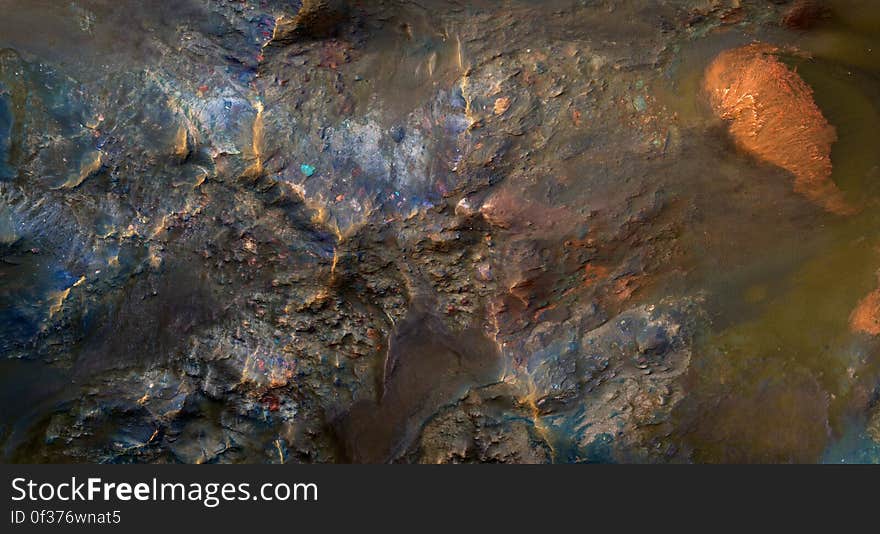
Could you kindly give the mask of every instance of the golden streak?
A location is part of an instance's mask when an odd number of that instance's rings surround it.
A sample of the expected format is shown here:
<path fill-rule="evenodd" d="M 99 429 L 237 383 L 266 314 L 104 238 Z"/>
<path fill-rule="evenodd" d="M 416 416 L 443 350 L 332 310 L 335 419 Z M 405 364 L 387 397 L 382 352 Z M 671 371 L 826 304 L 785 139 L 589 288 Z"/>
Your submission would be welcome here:
<path fill-rule="evenodd" d="M 173 152 L 174 156 L 182 160 L 189 154 L 188 137 L 188 130 L 182 122 L 179 126 L 174 138 L 173 145 Z"/>
<path fill-rule="evenodd" d="M 264 107 L 262 102 L 256 101 L 255 108 L 257 112 L 252 125 L 252 140 L 249 157 L 253 159 L 253 163 L 244 171 L 244 176 L 251 177 L 259 176 L 263 172 L 262 147 L 264 144 L 264 124 L 263 115 Z"/>
<path fill-rule="evenodd" d="M 154 239 L 166 229 L 168 222 L 169 214 L 164 214 L 159 222 L 151 233 L 148 239 Z"/>
<path fill-rule="evenodd" d="M 335 274 L 335 273 L 339 258 L 338 249 L 334 247 L 333 260 L 332 258 L 331 271 L 331 276 L 332 278 Z"/>
<path fill-rule="evenodd" d="M 283 182 L 282 184 L 290 188 L 293 192 L 305 206 L 305 207 L 313 212 L 310 219 L 311 223 L 318 226 L 322 226 L 334 233 L 339 243 L 343 241 L 345 237 L 335 221 L 330 221 L 330 215 L 325 203 L 307 198 L 305 193 L 305 189 L 302 184 Z"/>
<path fill-rule="evenodd" d="M 49 318 L 52 318 L 54 315 L 62 310 L 64 302 L 69 295 L 72 288 L 81 285 L 85 280 L 85 276 L 81 276 L 72 286 L 64 290 L 55 292 L 50 295 L 49 300 L 51 303 L 49 309 Z"/>
<path fill-rule="evenodd" d="M 280 440 L 276 439 L 274 442 L 279 456 L 279 460 L 281 464 L 285 463 L 283 452 L 281 448 Z"/>
<path fill-rule="evenodd" d="M 67 188 L 72 189 L 77 187 L 83 183 L 87 178 L 100 169 L 103 163 L 103 157 L 100 151 L 96 150 L 89 153 L 84 156 L 78 173 L 71 175 L 64 184 L 53 189 L 58 189 Z"/>
<path fill-rule="evenodd" d="M 525 406 L 530 410 L 532 422 L 537 433 L 550 448 L 553 456 L 557 454 L 552 439 L 552 432 L 544 422 L 537 404 L 537 389 L 531 376 L 526 375 L 528 379 L 527 387 L 529 392 L 518 400 L 520 404 Z"/>

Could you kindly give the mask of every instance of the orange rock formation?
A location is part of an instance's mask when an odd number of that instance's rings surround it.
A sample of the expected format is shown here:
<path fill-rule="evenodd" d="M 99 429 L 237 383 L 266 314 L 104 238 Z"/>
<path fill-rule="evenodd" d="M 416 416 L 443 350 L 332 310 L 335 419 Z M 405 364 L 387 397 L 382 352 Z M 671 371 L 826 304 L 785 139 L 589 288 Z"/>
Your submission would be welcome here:
<path fill-rule="evenodd" d="M 880 289 L 877 289 L 866 296 L 861 300 L 850 315 L 849 324 L 851 330 L 856 333 L 862 333 L 876 336 L 880 334 Z"/>
<path fill-rule="evenodd" d="M 729 122 L 729 130 L 737 145 L 757 158 L 787 170 L 795 176 L 794 190 L 831 212 L 839 214 L 850 214 L 856 211 L 846 200 L 831 178 L 831 146 L 837 139 L 834 127 L 829 124 L 813 100 L 813 92 L 798 74 L 781 62 L 777 56 L 779 49 L 766 44 L 756 43 L 720 53 L 705 71 L 704 84 L 712 108 L 716 115 Z"/>

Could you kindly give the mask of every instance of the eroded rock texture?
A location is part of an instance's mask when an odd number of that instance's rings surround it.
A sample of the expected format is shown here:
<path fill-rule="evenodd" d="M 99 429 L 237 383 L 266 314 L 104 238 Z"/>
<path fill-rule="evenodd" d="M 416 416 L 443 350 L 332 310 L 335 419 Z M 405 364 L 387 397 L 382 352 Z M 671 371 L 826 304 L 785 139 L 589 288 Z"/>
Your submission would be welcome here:
<path fill-rule="evenodd" d="M 737 359 L 709 360 L 697 341 L 708 338 L 723 298 L 744 318 L 759 314 L 730 295 L 751 283 L 756 259 L 827 221 L 825 211 L 852 212 L 830 177 L 833 132 L 802 79 L 781 62 L 770 45 L 733 46 L 710 36 L 780 27 L 787 5 L 733 1 L 645 2 L 589 1 L 360 1 L 12 2 L 1 0 L 0 32 L 0 348 L 2 359 L 0 440 L 6 461 L 181 462 L 680 462 L 772 459 L 815 459 L 831 436 L 830 391 L 848 400 L 847 380 L 819 382 L 814 367 L 736 390 L 738 374 L 715 372 Z M 705 73 L 714 106 L 744 150 L 795 175 L 796 196 L 770 166 L 747 165 L 712 133 L 709 111 L 696 122 L 675 106 L 670 81 L 700 76 L 711 58 L 682 67 L 682 51 L 706 44 L 723 51 Z M 730 454 L 708 457 L 696 437 L 726 435 L 746 425 L 752 413 L 767 414 L 759 427 L 778 431 Z M 769 266 L 781 277 L 797 270 L 794 253 Z M 702 387 L 708 377 L 724 376 L 723 388 Z M 696 390 L 718 393 L 685 406 Z M 871 402 L 866 384 L 857 395 L 860 408 Z M 868 366 L 867 357 L 845 368 L 855 374 Z M 748 293 L 773 298 L 777 286 Z M 823 417 L 806 422 L 800 415 L 812 409 Z M 695 87 L 687 102 L 703 102 Z"/>

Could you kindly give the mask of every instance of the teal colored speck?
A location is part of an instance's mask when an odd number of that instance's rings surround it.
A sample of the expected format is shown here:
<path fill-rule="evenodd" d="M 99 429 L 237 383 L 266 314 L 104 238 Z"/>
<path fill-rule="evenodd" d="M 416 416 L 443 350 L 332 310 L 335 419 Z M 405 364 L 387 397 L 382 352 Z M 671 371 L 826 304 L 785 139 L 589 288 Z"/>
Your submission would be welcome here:
<path fill-rule="evenodd" d="M 314 174 L 316 169 L 312 166 L 307 164 L 303 164 L 299 167 L 301 171 L 305 176 L 310 177 Z"/>
<path fill-rule="evenodd" d="M 644 112 L 647 108 L 647 104 L 645 98 L 640 95 L 633 98 L 633 105 L 636 111 L 640 112 Z"/>
<path fill-rule="evenodd" d="M 641 79 L 636 82 L 636 88 L 640 90 L 644 88 L 645 84 L 643 80 L 642 81 Z"/>

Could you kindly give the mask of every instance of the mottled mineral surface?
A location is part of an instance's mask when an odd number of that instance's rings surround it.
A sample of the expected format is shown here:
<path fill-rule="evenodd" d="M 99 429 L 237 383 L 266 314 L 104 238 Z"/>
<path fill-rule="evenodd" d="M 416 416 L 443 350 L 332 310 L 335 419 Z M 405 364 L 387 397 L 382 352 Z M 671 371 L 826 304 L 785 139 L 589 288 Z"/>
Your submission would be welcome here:
<path fill-rule="evenodd" d="M 877 457 L 880 371 L 876 287 L 880 159 L 873 141 L 880 126 L 879 9 L 850 0 L 814 3 L 740 0 L 472 0 L 186 0 L 181 2 L 0 0 L 0 458 L 9 462 L 608 462 L 867 461 Z"/>

